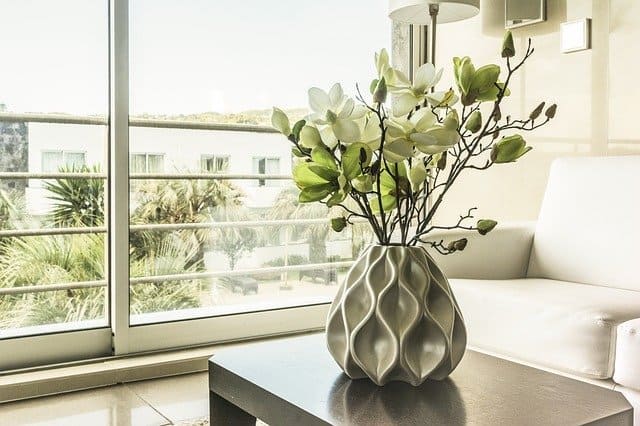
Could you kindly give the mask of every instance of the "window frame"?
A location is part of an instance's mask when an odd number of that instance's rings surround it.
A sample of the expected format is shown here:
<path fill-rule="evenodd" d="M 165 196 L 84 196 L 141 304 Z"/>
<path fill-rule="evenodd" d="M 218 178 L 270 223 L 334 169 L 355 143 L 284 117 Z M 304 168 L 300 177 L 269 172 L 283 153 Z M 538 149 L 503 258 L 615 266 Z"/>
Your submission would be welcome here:
<path fill-rule="evenodd" d="M 41 158 L 41 172 L 57 172 L 61 166 L 68 166 L 66 159 L 68 154 L 79 154 L 83 155 L 83 163 L 81 167 L 87 166 L 86 156 L 88 151 L 70 150 L 62 150 L 48 149 L 40 150 Z M 60 154 L 62 159 L 61 164 L 57 166 L 55 170 L 45 170 L 49 167 L 45 167 L 45 154 Z"/>
<path fill-rule="evenodd" d="M 200 161 L 200 168 L 202 172 L 208 173 L 219 174 L 228 173 L 228 168 L 229 170 L 231 155 L 206 154 L 201 154 Z M 213 160 L 214 164 L 216 165 L 215 170 L 208 170 L 205 166 L 207 160 Z M 219 168 L 217 166 L 217 161 L 222 159 L 225 167 Z"/>

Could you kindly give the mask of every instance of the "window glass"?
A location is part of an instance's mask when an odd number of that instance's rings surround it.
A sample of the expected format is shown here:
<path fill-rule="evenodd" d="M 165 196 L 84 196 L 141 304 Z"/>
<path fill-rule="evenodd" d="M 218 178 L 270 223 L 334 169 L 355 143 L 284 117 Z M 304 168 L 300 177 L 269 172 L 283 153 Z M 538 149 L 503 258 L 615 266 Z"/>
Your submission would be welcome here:
<path fill-rule="evenodd" d="M 141 153 L 164 152 L 163 175 L 147 180 L 130 181 L 131 311 L 133 324 L 329 302 L 334 296 L 337 282 L 367 240 L 365 231 L 352 238 L 351 233 L 333 234 L 327 221 L 328 213 L 324 206 L 298 203 L 298 190 L 292 181 L 270 177 L 290 174 L 293 160 L 290 143 L 279 134 L 255 130 L 255 126 L 270 127 L 271 107 L 282 107 L 293 121 L 308 114 L 307 89 L 314 85 L 326 90 L 339 81 L 347 94 L 356 95 L 356 83 L 367 89 L 375 75 L 374 52 L 390 46 L 391 31 L 386 0 L 299 0 L 293 4 L 281 1 L 189 0 L 131 0 L 130 27 L 130 113 L 133 119 L 145 118 L 145 127 L 130 126 L 130 151 Z M 201 174 L 227 172 L 231 178 L 204 179 Z M 146 159 L 148 171 L 160 169 L 150 155 Z M 180 121 L 199 122 L 198 130 L 180 126 Z M 148 123 L 158 122 L 157 129 Z"/>
<path fill-rule="evenodd" d="M 104 0 L 0 0 L 0 44 L 2 51 L 0 70 L 0 216 L 0 229 L 4 234 L 0 240 L 0 338 L 108 325 L 105 241 L 105 209 L 107 126 L 109 77 L 108 72 L 108 2 Z M 35 175 L 59 173 L 63 169 L 76 173 L 78 177 L 54 178 L 16 178 L 10 174 L 18 172 Z M 83 175 L 90 167 L 93 172 L 104 174 L 105 178 L 88 178 Z M 67 228 L 89 228 L 94 230 L 74 229 L 72 233 L 64 233 Z M 24 229 L 29 229 L 30 235 L 24 236 Z M 74 124 L 64 122 L 68 117 Z"/>

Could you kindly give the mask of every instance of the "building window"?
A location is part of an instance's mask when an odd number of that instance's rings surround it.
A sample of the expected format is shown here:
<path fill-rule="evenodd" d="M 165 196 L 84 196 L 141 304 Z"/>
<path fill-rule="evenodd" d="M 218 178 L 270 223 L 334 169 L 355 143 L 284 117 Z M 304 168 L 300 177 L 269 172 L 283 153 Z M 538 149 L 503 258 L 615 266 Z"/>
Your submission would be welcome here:
<path fill-rule="evenodd" d="M 257 157 L 253 157 L 253 174 L 275 175 L 280 173 L 280 158 Z M 276 186 L 276 182 L 272 180 L 268 181 L 264 179 L 258 179 L 258 186 Z"/>
<path fill-rule="evenodd" d="M 225 173 L 228 171 L 229 163 L 229 156 L 203 155 L 201 157 L 201 168 L 203 172 L 214 173 Z"/>
<path fill-rule="evenodd" d="M 132 153 L 130 156 L 130 173 L 160 173 L 164 172 L 164 154 L 140 153 Z"/>
<path fill-rule="evenodd" d="M 62 168 L 78 169 L 86 165 L 86 152 L 55 150 L 49 150 L 47 151 L 42 151 L 42 171 L 46 173 L 53 173 L 57 172 Z"/>

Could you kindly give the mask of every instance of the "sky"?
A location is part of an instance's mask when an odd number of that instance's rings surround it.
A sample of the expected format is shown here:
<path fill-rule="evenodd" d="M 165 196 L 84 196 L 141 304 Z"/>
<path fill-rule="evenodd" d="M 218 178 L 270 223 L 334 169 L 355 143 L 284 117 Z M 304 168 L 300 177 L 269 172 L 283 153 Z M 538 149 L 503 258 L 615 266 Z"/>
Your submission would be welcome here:
<path fill-rule="evenodd" d="M 375 76 L 373 52 L 390 45 L 391 26 L 387 14 L 387 0 L 130 0 L 130 114 L 187 114 L 209 111 L 225 113 L 268 108 L 274 105 L 287 108 L 307 106 L 306 90 L 313 85 L 327 89 L 335 82 L 342 82 L 346 92 L 354 93 L 356 81 L 366 88 Z M 106 114 L 108 107 L 108 13 L 106 0 L 0 0 L 0 100 L 10 111 L 85 114 Z"/>

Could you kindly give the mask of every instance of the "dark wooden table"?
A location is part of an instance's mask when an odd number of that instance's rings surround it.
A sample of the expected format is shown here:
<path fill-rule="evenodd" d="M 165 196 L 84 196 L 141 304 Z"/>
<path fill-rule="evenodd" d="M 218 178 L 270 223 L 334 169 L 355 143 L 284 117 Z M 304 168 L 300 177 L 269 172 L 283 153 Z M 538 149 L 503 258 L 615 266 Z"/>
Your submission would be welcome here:
<path fill-rule="evenodd" d="M 254 343 L 220 351 L 209 360 L 210 414 L 211 425 L 254 425 L 257 417 L 272 426 L 285 425 L 305 426 L 314 425 L 545 425 L 632 425 L 632 408 L 623 396 L 618 392 L 468 350 L 461 363 L 448 380 L 440 382 L 428 381 L 417 389 L 404 383 L 394 382 L 384 387 L 378 387 L 367 380 L 351 380 L 342 373 L 327 351 L 323 333 Z"/>

